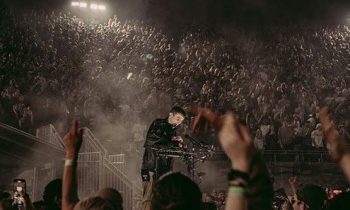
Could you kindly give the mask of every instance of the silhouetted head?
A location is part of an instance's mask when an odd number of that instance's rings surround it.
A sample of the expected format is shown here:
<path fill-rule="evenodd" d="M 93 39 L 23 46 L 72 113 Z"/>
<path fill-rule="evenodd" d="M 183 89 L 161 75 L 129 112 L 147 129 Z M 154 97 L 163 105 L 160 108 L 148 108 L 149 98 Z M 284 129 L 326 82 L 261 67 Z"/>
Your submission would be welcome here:
<path fill-rule="evenodd" d="M 325 205 L 322 209 L 323 210 L 348 210 L 350 206 L 350 192 L 346 192 L 336 196 Z"/>
<path fill-rule="evenodd" d="M 55 179 L 46 185 L 44 190 L 43 199 L 47 210 L 48 209 L 53 210 L 57 210 L 61 209 L 62 191 L 62 179 Z"/>
<path fill-rule="evenodd" d="M 79 202 L 78 202 L 74 208 L 74 210 L 115 210 L 112 204 L 108 201 L 100 197 L 91 197 L 87 199 Z"/>
<path fill-rule="evenodd" d="M 112 188 L 107 188 L 100 190 L 97 194 L 97 195 L 105 200 L 109 201 L 113 206 L 115 210 L 122 210 L 123 208 L 123 200 L 121 194 L 116 190 Z"/>
<path fill-rule="evenodd" d="M 154 210 L 200 210 L 202 205 L 201 198 L 201 193 L 199 187 L 189 178 L 185 176 L 180 173 L 173 173 L 169 174 L 166 174 L 158 180 L 153 189 L 153 195 L 151 203 L 151 209 Z"/>
<path fill-rule="evenodd" d="M 313 184 L 305 184 L 299 188 L 297 193 L 298 197 L 298 199 L 308 205 L 310 210 L 319 209 L 322 207 L 327 199 L 327 195 L 325 190 L 321 187 Z"/>

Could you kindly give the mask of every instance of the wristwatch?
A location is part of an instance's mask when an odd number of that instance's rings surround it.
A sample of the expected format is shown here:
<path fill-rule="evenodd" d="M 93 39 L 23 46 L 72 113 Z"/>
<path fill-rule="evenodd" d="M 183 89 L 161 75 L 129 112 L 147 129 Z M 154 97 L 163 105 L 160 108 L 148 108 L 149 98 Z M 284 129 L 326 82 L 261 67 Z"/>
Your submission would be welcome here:
<path fill-rule="evenodd" d="M 229 172 L 227 177 L 229 181 L 232 181 L 238 178 L 242 179 L 246 182 L 248 183 L 250 178 L 249 174 L 245 172 L 240 171 L 232 169 L 231 168 L 230 172 Z"/>

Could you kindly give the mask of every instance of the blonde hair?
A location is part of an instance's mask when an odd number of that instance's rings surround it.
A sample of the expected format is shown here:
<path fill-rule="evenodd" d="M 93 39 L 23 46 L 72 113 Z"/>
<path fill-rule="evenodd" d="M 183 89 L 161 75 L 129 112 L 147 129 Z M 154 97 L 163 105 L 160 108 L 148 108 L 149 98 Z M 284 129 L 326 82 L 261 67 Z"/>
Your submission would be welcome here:
<path fill-rule="evenodd" d="M 100 197 L 92 197 L 85 200 L 78 202 L 76 206 L 75 205 L 74 210 L 114 210 L 114 209 L 111 203 L 105 200 Z"/>

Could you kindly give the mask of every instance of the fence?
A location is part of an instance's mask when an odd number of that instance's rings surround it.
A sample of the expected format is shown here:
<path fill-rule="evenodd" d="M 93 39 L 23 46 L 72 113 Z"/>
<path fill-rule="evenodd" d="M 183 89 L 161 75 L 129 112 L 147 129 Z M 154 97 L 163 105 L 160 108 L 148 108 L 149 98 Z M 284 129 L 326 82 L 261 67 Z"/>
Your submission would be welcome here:
<path fill-rule="evenodd" d="M 51 146 L 60 150 L 63 150 L 64 148 L 63 140 L 62 139 L 59 135 L 55 129 L 53 125 L 49 124 L 51 125 L 44 126 L 36 130 L 36 137 L 38 137 L 38 139 L 37 140 L 50 145 Z"/>
<path fill-rule="evenodd" d="M 328 152 L 324 151 L 304 151 L 284 150 L 267 150 L 263 152 L 263 154 L 264 160 L 268 162 L 272 161 L 273 162 L 332 162 L 332 160 Z"/>
<path fill-rule="evenodd" d="M 100 152 L 105 156 L 107 155 L 107 151 L 101 143 L 93 134 L 90 129 L 86 128 L 83 128 L 83 140 L 84 140 L 80 150 L 80 152 L 84 153 L 93 152 Z"/>
<path fill-rule="evenodd" d="M 113 155 L 108 155 L 107 151 L 99 141 L 88 128 L 84 128 L 83 139 L 83 143 L 79 154 L 77 175 L 78 183 L 78 192 L 80 199 L 94 194 L 99 190 L 106 187 L 116 188 L 122 194 L 123 200 L 123 205 L 125 210 L 130 210 L 135 209 L 136 204 L 133 204 L 140 200 L 140 190 L 134 187 L 132 183 L 124 173 L 123 171 L 125 162 L 123 154 Z M 35 168 L 35 198 L 40 199 L 42 195 L 44 187 L 47 183 L 53 179 L 53 171 L 64 171 L 60 168 L 63 163 L 62 161 L 57 161 L 56 164 L 52 164 L 52 167 L 40 168 Z M 37 137 L 43 142 L 61 150 L 64 148 L 62 139 L 57 133 L 52 125 L 45 126 L 37 130 Z"/>
<path fill-rule="evenodd" d="M 101 179 L 101 173 L 103 165 L 102 164 L 102 154 L 98 152 L 93 152 L 95 153 L 80 153 L 79 155 L 77 172 L 78 188 L 78 194 L 80 198 L 84 198 L 92 195 L 97 192 L 100 188 L 102 180 Z"/>
<path fill-rule="evenodd" d="M 270 161 L 277 162 L 330 162 L 334 162 L 331 157 L 329 153 L 326 149 L 318 150 L 312 149 L 314 150 L 311 149 L 307 150 L 268 150 L 262 151 L 263 156 L 265 161 L 270 162 Z M 345 151 L 350 152 L 350 145 L 346 144 L 345 147 Z"/>
<path fill-rule="evenodd" d="M 132 209 L 133 205 L 133 187 L 132 183 L 128 180 L 127 176 L 120 172 L 120 170 L 112 163 L 109 160 L 105 159 L 103 161 L 102 183 L 102 184 L 101 188 L 108 187 L 112 187 L 116 189 L 122 194 L 124 207 L 126 209 Z"/>
<path fill-rule="evenodd" d="M 33 201 L 42 200 L 44 192 L 44 189 L 46 185 L 47 184 L 55 178 L 54 174 L 52 173 L 54 172 L 52 167 L 51 164 L 47 164 L 46 166 L 39 168 L 34 168 L 34 174 L 33 193 L 32 197 Z"/>
<path fill-rule="evenodd" d="M 108 157 L 112 164 L 118 168 L 120 170 L 124 172 L 125 170 L 125 154 L 118 154 L 116 155 L 109 155 Z"/>

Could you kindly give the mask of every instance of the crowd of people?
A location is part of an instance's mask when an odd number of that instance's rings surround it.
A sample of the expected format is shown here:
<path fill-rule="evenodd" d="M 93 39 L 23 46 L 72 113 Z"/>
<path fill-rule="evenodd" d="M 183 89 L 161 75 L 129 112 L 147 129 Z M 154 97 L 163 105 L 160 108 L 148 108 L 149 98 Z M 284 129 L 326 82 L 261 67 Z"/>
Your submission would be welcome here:
<path fill-rule="evenodd" d="M 222 209 L 230 210 L 267 209 L 299 210 L 303 209 L 312 210 L 346 210 L 350 204 L 350 192 L 345 192 L 328 199 L 326 191 L 322 187 L 311 184 L 305 184 L 297 187 L 295 178 L 289 178 L 292 195 L 288 197 L 283 189 L 273 192 L 272 185 L 269 174 L 259 153 L 254 146 L 252 137 L 247 127 L 242 124 L 233 112 L 228 112 L 222 116 L 217 115 L 209 109 L 201 107 L 197 113 L 198 117 L 206 120 L 217 128 L 219 140 L 223 150 L 229 159 L 231 170 L 228 175 L 228 188 L 226 194 L 219 192 L 217 203 L 207 202 L 207 198 L 203 198 L 198 185 L 189 178 L 177 172 L 165 174 L 157 181 L 152 189 L 152 196 L 150 201 L 145 201 L 145 206 L 141 209 L 160 210 L 184 210 L 191 209 L 195 210 L 212 209 L 217 209 L 216 204 Z M 0 193 L 0 209 L 4 210 L 21 209 L 27 210 L 46 209 L 57 209 L 68 210 L 72 209 L 93 210 L 123 210 L 123 195 L 116 190 L 111 188 L 102 189 L 89 197 L 79 200 L 78 195 L 77 167 L 79 156 L 79 151 L 83 141 L 82 137 L 84 130 L 79 127 L 78 121 L 74 120 L 68 132 L 64 137 L 65 151 L 65 159 L 62 180 L 58 179 L 51 182 L 46 186 L 42 201 L 32 203 L 28 195 L 22 194 L 24 201 L 20 206 L 14 205 L 9 193 Z M 328 109 L 324 107 L 320 109 L 320 119 L 326 141 L 330 144 L 329 151 L 333 159 L 337 162 L 344 173 L 348 181 L 350 181 L 350 154 L 344 148 L 346 138 L 342 137 L 334 124 Z M 198 123 L 193 126 L 200 126 Z"/>
<path fill-rule="evenodd" d="M 320 133 L 320 126 L 317 113 L 321 105 L 332 106 L 338 121 L 340 132 L 349 139 L 349 97 L 350 67 L 347 59 L 350 53 L 350 29 L 347 25 L 325 26 L 300 25 L 292 26 L 272 26 L 247 30 L 242 30 L 234 27 L 214 30 L 205 28 L 188 28 L 178 37 L 173 37 L 151 25 L 140 21 L 121 21 L 115 16 L 100 24 L 88 22 L 67 12 L 59 11 L 50 12 L 28 11 L 18 13 L 10 9 L 1 9 L 0 60 L 0 83 L 1 87 L 0 108 L 1 121 L 32 133 L 41 124 L 50 123 L 58 119 L 69 119 L 77 116 L 87 126 L 92 128 L 97 127 L 101 121 L 112 123 L 117 119 L 121 127 L 128 128 L 124 137 L 140 141 L 141 136 L 133 133 L 146 133 L 143 127 L 146 121 L 161 113 L 165 113 L 173 103 L 180 104 L 196 103 L 220 112 L 229 109 L 235 110 L 254 132 L 254 141 L 258 149 L 309 148 L 321 149 L 326 147 L 325 142 Z"/>
<path fill-rule="evenodd" d="M 253 132 L 251 141 L 245 141 L 246 136 L 241 136 L 229 145 L 221 145 L 232 162 L 242 157 L 245 163 L 242 168 L 235 169 L 254 176 L 245 166 L 252 161 L 243 155 L 230 157 L 232 144 L 241 146 L 247 154 L 253 154 L 252 143 L 258 151 L 288 149 L 330 151 L 348 176 L 343 144 L 350 138 L 350 63 L 350 27 L 344 24 L 332 25 L 317 25 L 269 26 L 265 28 L 253 27 L 249 30 L 232 27 L 219 28 L 189 27 L 176 37 L 144 22 L 135 20 L 121 21 L 115 16 L 100 24 L 93 23 L 77 17 L 66 11 L 30 11 L 18 12 L 5 8 L 0 8 L 0 121 L 33 134 L 40 125 L 62 120 L 66 125 L 67 119 L 78 118 L 83 125 L 99 131 L 101 126 L 118 124 L 130 152 L 134 154 L 141 147 L 148 121 L 158 115 L 167 112 L 172 105 L 199 104 L 220 114 L 230 108 Z M 272 191 L 269 181 L 259 176 L 259 180 L 236 180 L 228 190 L 203 196 L 209 210 L 211 202 L 220 209 L 247 209 L 272 209 Z M 200 190 L 189 179 L 180 174 L 174 174 L 156 184 L 156 196 L 152 202 L 153 210 L 164 209 L 167 204 L 173 210 L 180 202 L 184 209 L 197 209 L 200 202 Z M 95 205 L 105 209 L 120 209 L 122 199 L 114 189 L 105 189 L 74 207 L 78 200 L 75 194 L 74 176 L 64 176 L 63 181 L 63 209 L 88 209 Z M 302 204 L 310 209 L 320 209 L 327 199 L 321 187 L 307 185 L 300 188 L 301 192 L 293 188 L 293 197 L 279 196 L 274 203 L 276 208 L 290 209 L 293 201 L 297 210 Z M 320 119 L 320 107 L 325 105 L 331 107 L 338 130 L 345 142 L 338 143 L 339 137 L 334 138 L 334 128 L 324 136 L 328 121 Z M 30 208 L 61 209 L 59 193 L 47 197 Z M 175 181 L 192 186 L 193 197 L 188 200 L 175 193 L 182 192 L 181 185 L 173 186 Z M 349 196 L 345 193 L 328 204 L 324 209 L 339 209 Z M 66 161 L 65 174 L 77 165 L 74 147 Z M 10 207 L 8 194 L 2 193 L 0 209 Z M 237 135 L 227 126 L 222 129 L 229 135 Z M 197 118 L 189 116 L 187 126 Z M 54 181 L 55 189 L 60 188 L 59 181 Z M 314 193 L 320 196 L 311 198 L 307 195 Z M 259 181 L 267 181 L 258 187 Z M 66 137 L 66 143 L 73 139 Z M 181 199 L 175 201 L 171 197 Z M 120 143 L 113 146 L 120 147 Z"/>

